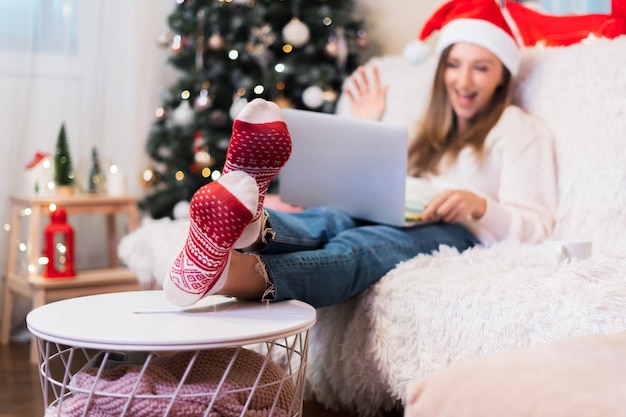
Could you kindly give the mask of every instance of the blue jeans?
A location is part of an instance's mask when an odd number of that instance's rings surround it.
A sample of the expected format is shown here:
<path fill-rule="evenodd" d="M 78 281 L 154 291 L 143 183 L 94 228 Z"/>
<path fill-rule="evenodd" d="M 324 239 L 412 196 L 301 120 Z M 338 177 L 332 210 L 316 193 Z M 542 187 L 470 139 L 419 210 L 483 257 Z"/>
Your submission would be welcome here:
<path fill-rule="evenodd" d="M 286 213 L 269 210 L 269 225 L 276 234 L 265 247 L 257 252 L 266 268 L 269 278 L 275 285 L 275 300 L 298 299 L 317 307 L 332 305 L 357 295 L 380 279 L 400 262 L 405 261 L 420 253 L 429 254 L 438 249 L 440 245 L 446 245 L 462 251 L 478 244 L 478 240 L 465 228 L 459 224 L 436 223 L 410 228 L 400 228 L 376 224 L 368 224 L 357 221 L 341 211 L 329 208 L 312 208 L 299 213 Z"/>

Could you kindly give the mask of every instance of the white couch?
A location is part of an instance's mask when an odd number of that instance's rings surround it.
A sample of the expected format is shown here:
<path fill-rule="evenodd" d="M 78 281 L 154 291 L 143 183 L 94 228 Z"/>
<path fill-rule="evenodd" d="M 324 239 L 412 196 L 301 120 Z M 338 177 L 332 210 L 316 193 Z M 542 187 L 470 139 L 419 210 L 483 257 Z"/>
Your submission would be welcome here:
<path fill-rule="evenodd" d="M 589 335 L 601 335 L 626 331 L 626 36 L 612 40 L 598 40 L 565 48 L 525 50 L 516 88 L 516 104 L 543 118 L 555 136 L 559 186 L 559 206 L 553 239 L 584 239 L 593 240 L 593 257 L 582 261 L 557 260 L 547 244 L 525 245 L 503 242 L 487 248 L 477 247 L 461 254 L 446 247 L 429 256 L 421 255 L 397 266 L 378 283 L 353 300 L 318 310 L 318 321 L 311 335 L 307 373 L 307 393 L 330 408 L 346 408 L 368 417 L 403 406 L 406 387 L 414 381 L 460 362 L 501 352 Z M 120 245 L 120 256 L 147 284 L 162 277 L 178 252 L 187 232 L 187 220 L 146 221 L 139 230 L 124 238 Z M 382 80 L 390 86 L 386 121 L 413 124 L 423 109 L 435 63 L 433 59 L 419 67 L 408 66 L 399 55 L 373 59 L 379 65 Z M 347 101 L 341 100 L 339 113 L 348 111 Z"/>

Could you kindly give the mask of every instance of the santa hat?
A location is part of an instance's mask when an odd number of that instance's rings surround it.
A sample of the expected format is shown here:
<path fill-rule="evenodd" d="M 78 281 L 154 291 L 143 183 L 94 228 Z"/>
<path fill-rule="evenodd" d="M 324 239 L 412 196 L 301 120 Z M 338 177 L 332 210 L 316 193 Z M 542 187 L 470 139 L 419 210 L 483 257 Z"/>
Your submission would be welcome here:
<path fill-rule="evenodd" d="M 43 152 L 37 151 L 35 155 L 31 161 L 29 161 L 25 167 L 28 171 L 29 170 L 35 167 L 45 159 L 51 156 L 51 154 Z"/>
<path fill-rule="evenodd" d="M 509 2 L 507 6 L 508 12 L 516 27 L 523 44 L 528 47 L 538 44 L 545 46 L 565 46 L 577 43 L 591 36 L 612 38 L 626 33 L 626 15 L 618 13 L 626 13 L 625 7 L 616 5 L 619 1 L 613 0 L 613 11 L 611 15 L 605 14 L 566 15 L 560 16 L 544 14 L 515 2 Z"/>
<path fill-rule="evenodd" d="M 611 15 L 613 16 L 617 16 L 626 19 L 626 2 L 622 0 L 612 0 L 611 3 L 612 10 Z"/>
<path fill-rule="evenodd" d="M 459 42 L 476 44 L 487 49 L 497 56 L 503 64 L 513 75 L 517 74 L 521 58 L 521 53 L 512 32 L 495 0 L 452 0 L 442 6 L 427 20 L 417 40 L 410 43 L 405 47 L 404 54 L 406 61 L 415 64 L 425 60 L 429 53 L 429 49 L 424 43 L 431 34 L 438 30 L 439 34 L 436 51 L 439 55 L 446 47 Z"/>

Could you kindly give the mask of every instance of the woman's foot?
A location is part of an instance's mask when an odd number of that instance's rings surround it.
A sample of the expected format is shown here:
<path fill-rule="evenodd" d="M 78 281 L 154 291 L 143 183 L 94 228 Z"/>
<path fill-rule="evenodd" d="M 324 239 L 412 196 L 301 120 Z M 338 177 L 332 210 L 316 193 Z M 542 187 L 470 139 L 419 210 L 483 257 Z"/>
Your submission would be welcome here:
<path fill-rule="evenodd" d="M 224 175 L 217 181 L 205 185 L 194 194 L 190 204 L 190 229 L 186 242 L 164 281 L 163 287 L 167 297 L 172 303 L 182 306 L 192 305 L 207 295 L 215 293 L 221 289 L 228 274 L 231 250 L 246 228 L 254 218 L 258 205 L 258 187 L 254 178 L 242 171 L 233 171 Z"/>
<path fill-rule="evenodd" d="M 256 180 L 259 195 L 258 204 L 253 220 L 246 228 L 236 243 L 234 248 L 245 248 L 250 246 L 258 240 L 261 230 L 263 220 L 262 215 L 264 198 L 270 183 L 287 161 L 291 153 L 292 142 L 282 111 L 275 103 L 259 99 L 255 99 L 247 104 L 241 111 L 234 121 L 232 134 L 227 154 L 223 172 L 244 171 Z"/>

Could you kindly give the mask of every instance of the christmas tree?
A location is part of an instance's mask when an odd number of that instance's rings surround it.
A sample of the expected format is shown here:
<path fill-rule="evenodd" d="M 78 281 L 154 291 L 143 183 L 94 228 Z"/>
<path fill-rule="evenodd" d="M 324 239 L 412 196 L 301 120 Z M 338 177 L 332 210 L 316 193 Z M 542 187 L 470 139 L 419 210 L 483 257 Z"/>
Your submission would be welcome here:
<path fill-rule="evenodd" d="M 54 181 L 57 186 L 57 190 L 67 189 L 69 192 L 69 188 L 73 186 L 74 182 L 74 173 L 68 145 L 65 127 L 64 123 L 63 123 L 58 134 L 54 158 Z"/>
<path fill-rule="evenodd" d="M 367 37 L 361 21 L 354 19 L 351 0 L 177 0 L 175 8 L 168 18 L 168 29 L 159 39 L 160 45 L 169 49 L 169 61 L 180 73 L 178 81 L 163 93 L 162 106 L 155 111 L 155 119 L 146 144 L 146 150 L 153 163 L 144 173 L 143 180 L 149 191 L 139 205 L 154 218 L 172 217 L 175 205 L 182 201 L 189 201 L 198 188 L 220 177 L 231 132 L 233 120 L 246 103 L 258 97 L 273 101 L 283 108 L 290 107 L 330 113 L 334 112 L 343 81 L 358 66 L 360 52 L 367 46 Z"/>

